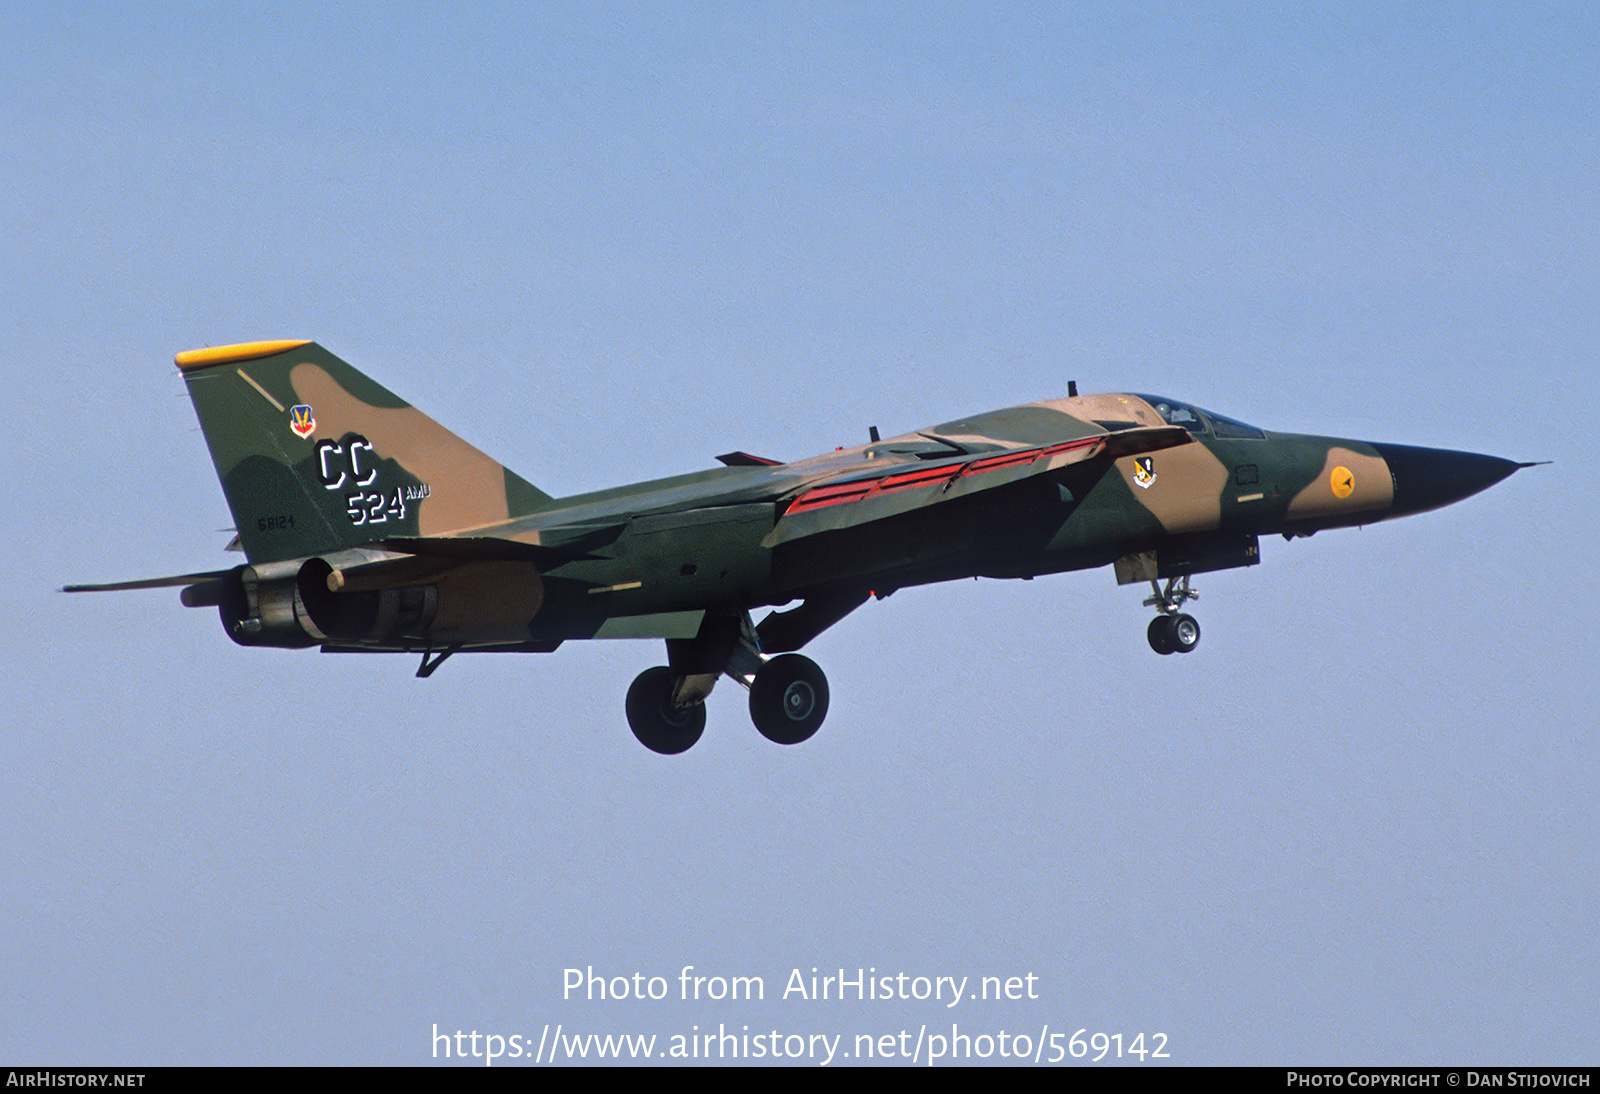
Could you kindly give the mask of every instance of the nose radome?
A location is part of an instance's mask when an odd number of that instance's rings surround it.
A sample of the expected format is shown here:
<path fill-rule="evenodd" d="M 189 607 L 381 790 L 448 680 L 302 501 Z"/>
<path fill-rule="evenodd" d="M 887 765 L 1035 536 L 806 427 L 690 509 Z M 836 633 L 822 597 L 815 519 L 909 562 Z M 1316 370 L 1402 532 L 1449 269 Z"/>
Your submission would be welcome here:
<path fill-rule="evenodd" d="M 1390 468 L 1394 483 L 1393 515 L 1416 513 L 1452 504 L 1498 483 L 1526 464 L 1476 453 L 1392 444 L 1372 444 Z"/>

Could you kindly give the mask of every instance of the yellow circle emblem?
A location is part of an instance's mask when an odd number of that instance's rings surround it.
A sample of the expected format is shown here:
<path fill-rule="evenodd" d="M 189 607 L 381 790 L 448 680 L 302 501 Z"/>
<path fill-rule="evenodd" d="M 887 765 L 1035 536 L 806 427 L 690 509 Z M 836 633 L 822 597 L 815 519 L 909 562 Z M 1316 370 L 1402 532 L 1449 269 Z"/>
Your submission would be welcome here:
<path fill-rule="evenodd" d="M 1333 494 L 1340 499 L 1348 498 L 1354 490 L 1354 474 L 1344 466 L 1337 466 L 1331 471 L 1330 483 Z"/>

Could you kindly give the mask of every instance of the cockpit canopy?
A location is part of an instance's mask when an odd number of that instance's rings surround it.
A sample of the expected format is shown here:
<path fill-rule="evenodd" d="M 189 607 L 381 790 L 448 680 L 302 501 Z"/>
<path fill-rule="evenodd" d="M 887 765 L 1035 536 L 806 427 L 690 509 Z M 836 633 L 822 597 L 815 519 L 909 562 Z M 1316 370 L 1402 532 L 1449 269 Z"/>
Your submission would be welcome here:
<path fill-rule="evenodd" d="M 1210 435 L 1220 439 L 1264 439 L 1264 433 L 1261 429 L 1216 413 L 1163 397 L 1137 393 L 1137 397 L 1148 403 L 1168 424 L 1182 427 L 1194 435 Z"/>

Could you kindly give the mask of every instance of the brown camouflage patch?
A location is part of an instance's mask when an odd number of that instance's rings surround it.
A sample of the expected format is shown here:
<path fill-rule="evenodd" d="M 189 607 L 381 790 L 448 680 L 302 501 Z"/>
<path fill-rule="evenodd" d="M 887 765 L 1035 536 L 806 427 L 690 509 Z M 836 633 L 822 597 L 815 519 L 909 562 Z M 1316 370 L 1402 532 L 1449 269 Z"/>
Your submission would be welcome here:
<path fill-rule="evenodd" d="M 1189 444 L 1142 456 L 1125 457 L 1116 464 L 1134 498 L 1154 515 L 1166 532 L 1173 534 L 1212 530 L 1219 526 L 1221 519 L 1221 498 L 1231 473 L 1211 451 L 1201 444 Z"/>
<path fill-rule="evenodd" d="M 337 440 L 352 432 L 366 438 L 380 459 L 393 459 L 429 488 L 428 496 L 419 502 L 419 535 L 434 536 L 504 521 L 509 518 L 504 467 L 412 407 L 378 409 L 351 395 L 324 368 L 305 362 L 292 368 L 289 379 L 298 399 L 314 408 L 317 425 L 315 438 Z"/>
<path fill-rule="evenodd" d="M 1144 426 L 1159 426 L 1166 423 L 1143 400 L 1131 395 L 1121 394 L 1091 394 L 1051 401 L 1041 404 L 1068 414 L 1085 422 L 1126 422 Z"/>
<path fill-rule="evenodd" d="M 447 572 L 438 578 L 438 607 L 430 629 L 430 637 L 440 645 L 462 640 L 477 644 L 514 643 L 529 639 L 529 623 L 543 606 L 544 583 L 531 563 L 499 561 L 469 564 Z"/>
<path fill-rule="evenodd" d="M 1290 501 L 1286 515 L 1291 521 L 1317 517 L 1348 514 L 1388 508 L 1393 500 L 1393 480 L 1387 464 L 1377 456 L 1363 455 L 1343 446 L 1335 446 L 1330 449 L 1320 473 Z"/>

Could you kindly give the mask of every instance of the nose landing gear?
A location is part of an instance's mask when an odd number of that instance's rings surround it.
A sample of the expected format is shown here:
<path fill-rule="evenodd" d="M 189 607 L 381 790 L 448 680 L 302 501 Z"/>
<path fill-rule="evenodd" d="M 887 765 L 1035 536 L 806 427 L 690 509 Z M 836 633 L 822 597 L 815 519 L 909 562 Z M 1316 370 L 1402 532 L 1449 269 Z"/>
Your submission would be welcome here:
<path fill-rule="evenodd" d="M 1159 654 L 1187 653 L 1196 648 L 1200 639 L 1200 626 L 1194 618 L 1178 611 L 1185 602 L 1198 599 L 1199 594 L 1190 587 L 1189 576 L 1169 578 L 1164 589 L 1155 579 L 1151 581 L 1154 595 L 1144 601 L 1144 606 L 1156 608 L 1160 614 L 1152 620 L 1147 630 L 1147 639 L 1152 649 Z"/>
<path fill-rule="evenodd" d="M 1152 649 L 1163 655 L 1179 652 L 1184 653 L 1190 652 L 1197 646 L 1200 636 L 1199 623 L 1188 614 L 1160 615 L 1152 620 L 1147 631 L 1147 638 Z"/>

